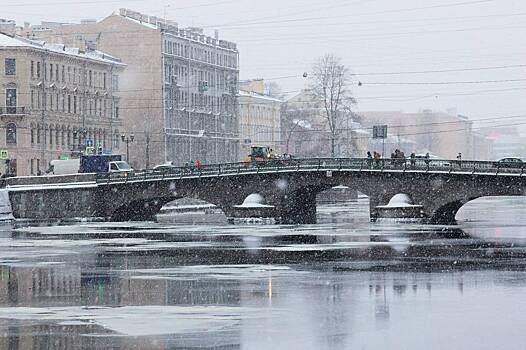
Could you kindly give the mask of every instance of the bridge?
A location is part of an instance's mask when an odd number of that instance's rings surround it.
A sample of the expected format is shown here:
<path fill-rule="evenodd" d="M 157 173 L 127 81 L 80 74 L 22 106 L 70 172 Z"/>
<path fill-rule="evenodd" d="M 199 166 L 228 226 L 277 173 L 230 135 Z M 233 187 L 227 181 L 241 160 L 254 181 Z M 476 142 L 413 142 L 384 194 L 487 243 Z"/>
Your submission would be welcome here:
<path fill-rule="evenodd" d="M 368 159 L 340 158 L 317 158 L 260 162 L 256 164 L 238 163 L 203 166 L 199 168 L 176 168 L 165 171 L 148 170 L 131 173 L 126 176 L 119 174 L 81 174 L 66 176 L 49 176 L 13 178 L 5 180 L 15 219 L 64 219 L 92 217 L 115 221 L 136 220 L 151 220 L 164 204 L 179 198 L 187 197 L 200 199 L 218 206 L 229 216 L 233 215 L 235 205 L 241 204 L 249 194 L 258 193 L 264 197 L 267 204 L 275 205 L 275 214 L 283 223 L 316 223 L 316 194 L 335 186 L 343 185 L 366 194 L 370 199 L 370 214 L 373 221 L 377 216 L 376 206 L 387 203 L 392 196 L 398 193 L 404 193 L 410 196 L 416 204 L 421 204 L 432 223 L 453 224 L 459 208 L 469 201 L 483 196 L 523 195 L 526 176 L 524 167 L 503 167 L 498 163 L 487 161 L 427 160 L 419 158 L 415 161 L 386 159 L 375 161 Z"/>

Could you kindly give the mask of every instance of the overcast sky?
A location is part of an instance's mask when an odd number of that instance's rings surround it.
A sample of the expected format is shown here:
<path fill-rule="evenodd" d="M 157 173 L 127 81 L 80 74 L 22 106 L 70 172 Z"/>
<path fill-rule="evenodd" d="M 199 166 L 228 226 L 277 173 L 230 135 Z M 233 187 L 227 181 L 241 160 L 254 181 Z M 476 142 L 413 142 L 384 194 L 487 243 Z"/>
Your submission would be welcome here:
<path fill-rule="evenodd" d="M 357 110 L 402 110 L 410 112 L 422 109 L 445 110 L 454 106 L 461 113 L 475 119 L 526 114 L 526 0 L 516 0 L 267 0 L 258 2 L 251 0 L 119 0 L 0 0 L 0 17 L 15 19 L 20 26 L 25 21 L 38 24 L 41 20 L 72 22 L 85 18 L 101 19 L 122 7 L 175 20 L 184 26 L 191 25 L 203 26 L 210 36 L 218 28 L 221 37 L 238 43 L 241 60 L 241 79 L 262 78 L 276 81 L 290 94 L 301 89 L 305 83 L 301 73 L 309 70 L 316 57 L 326 53 L 333 53 L 341 57 L 345 65 L 355 74 L 352 89 L 358 101 Z M 526 122 L 525 117 L 511 122 Z"/>

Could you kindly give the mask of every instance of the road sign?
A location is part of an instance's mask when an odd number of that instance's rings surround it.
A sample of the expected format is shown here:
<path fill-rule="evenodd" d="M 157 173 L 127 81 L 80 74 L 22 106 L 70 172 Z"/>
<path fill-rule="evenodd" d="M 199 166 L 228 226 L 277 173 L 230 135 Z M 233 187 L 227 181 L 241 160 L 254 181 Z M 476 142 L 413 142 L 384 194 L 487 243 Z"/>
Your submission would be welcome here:
<path fill-rule="evenodd" d="M 6 160 L 10 157 L 9 156 L 8 150 L 0 150 L 0 160 Z"/>
<path fill-rule="evenodd" d="M 375 125 L 377 126 L 373 126 L 373 139 L 386 139 L 387 137 L 387 125 Z"/>

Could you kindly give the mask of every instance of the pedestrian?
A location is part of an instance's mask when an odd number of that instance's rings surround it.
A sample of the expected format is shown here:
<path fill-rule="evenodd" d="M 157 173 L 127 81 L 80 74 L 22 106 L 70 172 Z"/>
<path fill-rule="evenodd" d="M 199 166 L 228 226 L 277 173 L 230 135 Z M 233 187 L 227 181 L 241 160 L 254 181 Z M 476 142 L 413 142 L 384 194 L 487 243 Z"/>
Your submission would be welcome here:
<path fill-rule="evenodd" d="M 411 167 L 413 167 L 413 169 L 416 165 L 416 156 L 415 152 L 412 152 L 410 156 L 411 162 Z"/>
<path fill-rule="evenodd" d="M 462 161 L 462 156 L 461 152 L 459 152 L 456 158 L 458 163 L 459 167 L 461 167 Z"/>
<path fill-rule="evenodd" d="M 41 176 L 42 174 L 41 170 L 39 168 L 37 171 L 37 176 Z"/>
<path fill-rule="evenodd" d="M 425 164 L 428 166 L 430 162 L 430 155 L 428 151 L 425 156 Z"/>
<path fill-rule="evenodd" d="M 367 163 L 368 167 L 371 167 L 372 166 L 373 156 L 372 156 L 370 151 L 367 151 Z"/>
<path fill-rule="evenodd" d="M 200 159 L 198 159 L 195 161 L 195 165 L 198 170 L 201 169 L 202 163 Z"/>
<path fill-rule="evenodd" d="M 379 153 L 375 151 L 374 150 L 373 156 L 375 161 L 375 165 L 378 166 L 379 166 L 381 157 L 380 153 Z"/>

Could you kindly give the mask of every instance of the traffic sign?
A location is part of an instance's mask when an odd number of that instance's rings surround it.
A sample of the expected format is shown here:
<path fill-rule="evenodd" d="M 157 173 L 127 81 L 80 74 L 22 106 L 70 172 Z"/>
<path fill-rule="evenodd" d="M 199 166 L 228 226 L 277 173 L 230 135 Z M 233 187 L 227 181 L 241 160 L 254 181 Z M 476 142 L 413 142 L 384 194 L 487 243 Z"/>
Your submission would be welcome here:
<path fill-rule="evenodd" d="M 0 150 L 0 160 L 5 160 L 9 159 L 9 155 L 8 150 Z"/>
<path fill-rule="evenodd" d="M 386 139 L 387 137 L 387 125 L 375 125 L 377 126 L 373 126 L 373 139 Z"/>

